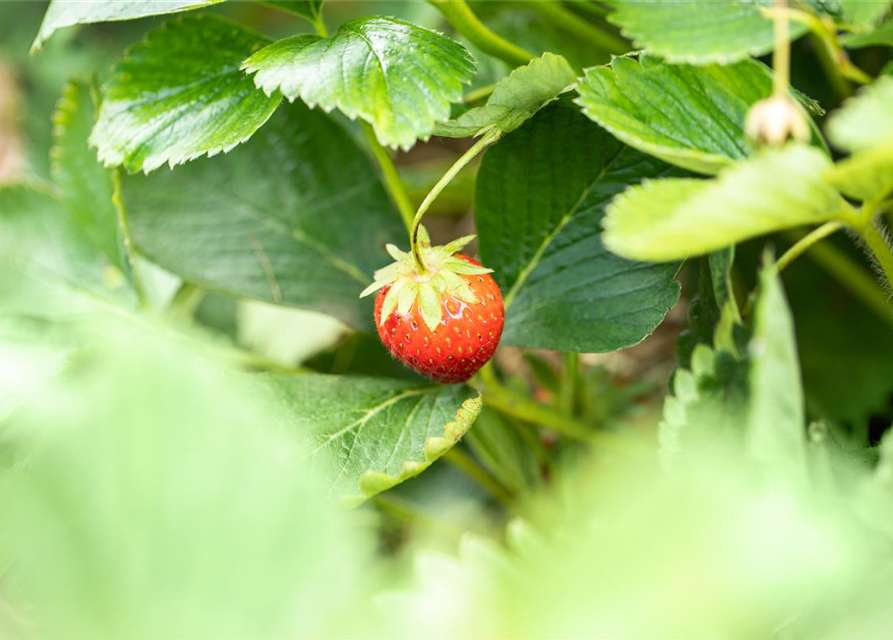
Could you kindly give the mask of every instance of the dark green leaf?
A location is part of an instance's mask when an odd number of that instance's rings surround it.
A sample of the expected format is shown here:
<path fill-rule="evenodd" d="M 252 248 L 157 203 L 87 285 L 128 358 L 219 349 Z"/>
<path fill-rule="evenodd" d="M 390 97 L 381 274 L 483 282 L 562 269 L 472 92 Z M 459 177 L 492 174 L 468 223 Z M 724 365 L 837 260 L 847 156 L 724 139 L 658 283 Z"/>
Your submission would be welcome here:
<path fill-rule="evenodd" d="M 258 383 L 272 389 L 291 413 L 290 424 L 296 434 L 309 448 L 309 463 L 329 480 L 332 492 L 350 503 L 360 502 L 422 472 L 456 443 L 471 426 L 481 409 L 481 400 L 474 391 L 463 385 L 438 385 L 428 382 L 308 374 L 295 376 L 267 375 L 258 378 Z"/>
<path fill-rule="evenodd" d="M 770 52 L 774 47 L 773 21 L 761 13 L 761 8 L 771 7 L 771 0 L 725 0 L 721 1 L 675 0 L 660 2 L 643 2 L 635 0 L 614 0 L 610 3 L 617 10 L 609 16 L 610 21 L 621 27 L 623 34 L 632 39 L 636 47 L 664 57 L 673 63 L 700 64 L 718 63 L 726 64 Z M 791 35 L 795 39 L 806 32 L 805 26 L 798 23 L 791 23 Z"/>
<path fill-rule="evenodd" d="M 295 104 L 283 110 L 247 144 L 220 158 L 199 160 L 177 170 L 125 178 L 123 192 L 136 244 L 149 258 L 188 281 L 233 294 L 316 310 L 335 316 L 355 327 L 373 330 L 371 298 L 360 300 L 358 295 L 371 281 L 371 273 L 388 261 L 383 244 L 402 235 L 401 225 L 368 159 L 345 132 L 326 115 Z"/>
<path fill-rule="evenodd" d="M 449 137 L 474 137 L 494 127 L 505 133 L 515 130 L 542 108 L 570 89 L 576 81 L 576 74 L 563 57 L 545 53 L 542 57 L 534 59 L 527 65 L 516 69 L 508 76 L 499 81 L 484 106 L 471 109 L 455 119 L 437 126 L 434 135 Z"/>
<path fill-rule="evenodd" d="M 94 0 L 75 2 L 64 0 L 52 0 L 48 8 L 38 34 L 32 46 L 32 51 L 38 50 L 42 45 L 57 29 L 75 25 L 111 21 L 121 21 L 200 8 L 218 3 L 225 0 Z"/>
<path fill-rule="evenodd" d="M 677 300 L 680 291 L 674 279 L 678 266 L 628 262 L 609 253 L 602 244 L 601 224 L 606 204 L 626 185 L 665 174 L 668 167 L 621 144 L 579 112 L 568 100 L 561 100 L 548 107 L 489 151 L 484 158 L 477 181 L 476 216 L 483 262 L 492 269 L 506 299 L 507 313 L 503 342 L 519 346 L 584 351 L 609 351 L 635 344 L 650 334 Z"/>
<path fill-rule="evenodd" d="M 238 68 L 243 60 L 269 41 L 263 37 L 219 16 L 203 15 L 175 19 L 150 32 L 145 41 L 132 47 L 103 88 L 103 100 L 98 121 L 89 142 L 98 149 L 100 158 L 108 165 L 123 165 L 129 171 L 151 171 L 166 163 L 173 166 L 201 156 L 226 152 L 249 138 L 273 114 L 281 99 L 278 93 L 268 98 Z"/>
<path fill-rule="evenodd" d="M 246 72 L 252 74 L 257 85 L 270 95 L 278 89 L 290 100 L 299 98 L 312 107 L 318 105 L 327 111 L 338 109 L 353 119 L 358 117 L 371 123 L 380 142 L 386 146 L 410 148 L 418 138 L 427 139 L 434 131 L 435 124 L 450 119 L 450 102 L 462 101 L 463 85 L 471 81 L 476 66 L 469 53 L 458 43 L 436 32 L 399 20 L 380 17 L 367 17 L 345 23 L 332 37 L 323 39 L 313 36 L 297 36 L 276 42 L 250 57 L 243 66 Z"/>

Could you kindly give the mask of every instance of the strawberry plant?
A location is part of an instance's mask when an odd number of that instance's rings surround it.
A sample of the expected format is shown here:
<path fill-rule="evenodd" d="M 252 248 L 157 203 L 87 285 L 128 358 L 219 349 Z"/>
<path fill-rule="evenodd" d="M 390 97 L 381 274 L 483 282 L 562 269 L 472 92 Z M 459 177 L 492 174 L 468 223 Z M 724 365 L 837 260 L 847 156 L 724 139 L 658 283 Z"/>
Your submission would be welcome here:
<path fill-rule="evenodd" d="M 893 302 L 893 3 L 889 0 L 430 0 L 426 2 L 15 0 L 0 5 L 0 633 L 3 637 L 614 638 L 729 637 L 851 638 L 888 636 L 893 585 Z"/>

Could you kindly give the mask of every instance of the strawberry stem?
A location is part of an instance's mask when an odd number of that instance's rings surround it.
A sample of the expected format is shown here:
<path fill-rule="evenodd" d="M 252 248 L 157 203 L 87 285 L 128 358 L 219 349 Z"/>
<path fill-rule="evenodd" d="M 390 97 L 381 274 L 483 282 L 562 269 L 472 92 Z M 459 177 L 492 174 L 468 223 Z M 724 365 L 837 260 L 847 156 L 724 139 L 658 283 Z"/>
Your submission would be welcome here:
<path fill-rule="evenodd" d="M 428 270 L 422 258 L 418 240 L 419 230 L 423 216 L 434 201 L 443 190 L 463 168 L 481 152 L 501 137 L 502 131 L 498 129 L 492 129 L 486 133 L 454 163 L 434 186 L 422 202 L 414 217 L 410 231 L 410 237 L 411 251 L 420 275 L 428 274 Z"/>

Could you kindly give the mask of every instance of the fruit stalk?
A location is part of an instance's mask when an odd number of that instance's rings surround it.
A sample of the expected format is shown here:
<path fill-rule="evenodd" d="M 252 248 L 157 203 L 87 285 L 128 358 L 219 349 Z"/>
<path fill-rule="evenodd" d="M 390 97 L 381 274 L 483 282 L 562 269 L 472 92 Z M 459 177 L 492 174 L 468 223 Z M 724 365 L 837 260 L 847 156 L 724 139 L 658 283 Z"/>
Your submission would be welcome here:
<path fill-rule="evenodd" d="M 458 159 L 433 187 L 421 204 L 414 217 L 410 231 L 410 237 L 411 251 L 417 267 L 420 274 L 427 274 L 428 270 L 422 259 L 418 240 L 419 230 L 423 216 L 434 201 L 443 190 L 462 169 L 466 166 L 481 152 L 500 138 L 503 133 L 497 129 L 492 129 L 484 134 L 475 144 Z"/>

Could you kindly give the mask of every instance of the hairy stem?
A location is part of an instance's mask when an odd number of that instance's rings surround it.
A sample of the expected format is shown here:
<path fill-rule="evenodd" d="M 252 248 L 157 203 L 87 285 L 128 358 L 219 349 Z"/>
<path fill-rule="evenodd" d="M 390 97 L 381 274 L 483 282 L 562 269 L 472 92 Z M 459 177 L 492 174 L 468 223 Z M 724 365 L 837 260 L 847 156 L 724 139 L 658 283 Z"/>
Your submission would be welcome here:
<path fill-rule="evenodd" d="M 838 230 L 844 227 L 843 221 L 834 220 L 825 223 L 800 239 L 782 255 L 777 262 L 777 268 L 778 272 L 782 271 L 792 262 L 818 242 L 829 236 Z"/>
<path fill-rule="evenodd" d="M 396 205 L 407 230 L 411 229 L 414 213 L 414 209 L 407 189 L 388 151 L 379 142 L 371 125 L 365 121 L 361 121 L 362 128 L 369 145 L 381 169 L 387 191 Z"/>
<path fill-rule="evenodd" d="M 467 151 L 454 163 L 434 186 L 422 202 L 412 222 L 410 230 L 411 250 L 420 274 L 427 274 L 428 270 L 422 259 L 418 241 L 419 228 L 424 214 L 437 197 L 459 172 L 481 152 L 500 138 L 502 134 L 497 128 L 486 133 Z"/>
<path fill-rule="evenodd" d="M 576 14 L 566 9 L 559 1 L 538 1 L 525 3 L 524 7 L 538 14 L 545 20 L 564 31 L 609 53 L 617 55 L 623 54 L 630 50 L 629 43 L 621 37 L 583 19 Z"/>
<path fill-rule="evenodd" d="M 455 446 L 444 454 L 443 459 L 448 463 L 464 472 L 499 502 L 504 505 L 510 505 L 513 500 L 513 496 L 507 489 L 485 470 L 470 456 L 464 451 Z"/>
<path fill-rule="evenodd" d="M 499 58 L 514 67 L 525 64 L 536 56 L 514 44 L 490 30 L 474 13 L 464 0 L 429 0 L 444 16 L 457 32 L 465 37 L 473 44 L 489 55 Z"/>
<path fill-rule="evenodd" d="M 138 271 L 136 260 L 136 250 L 133 242 L 129 223 L 123 201 L 121 190 L 120 171 L 116 170 L 112 172 L 113 188 L 112 200 L 116 210 L 119 225 L 122 233 L 124 246 L 134 288 L 140 307 L 147 310 L 151 307 L 144 285 Z"/>
<path fill-rule="evenodd" d="M 882 228 L 880 218 L 870 214 L 863 224 L 857 227 L 856 230 L 875 259 L 887 282 L 888 287 L 893 286 L 893 255 L 886 230 Z"/>

